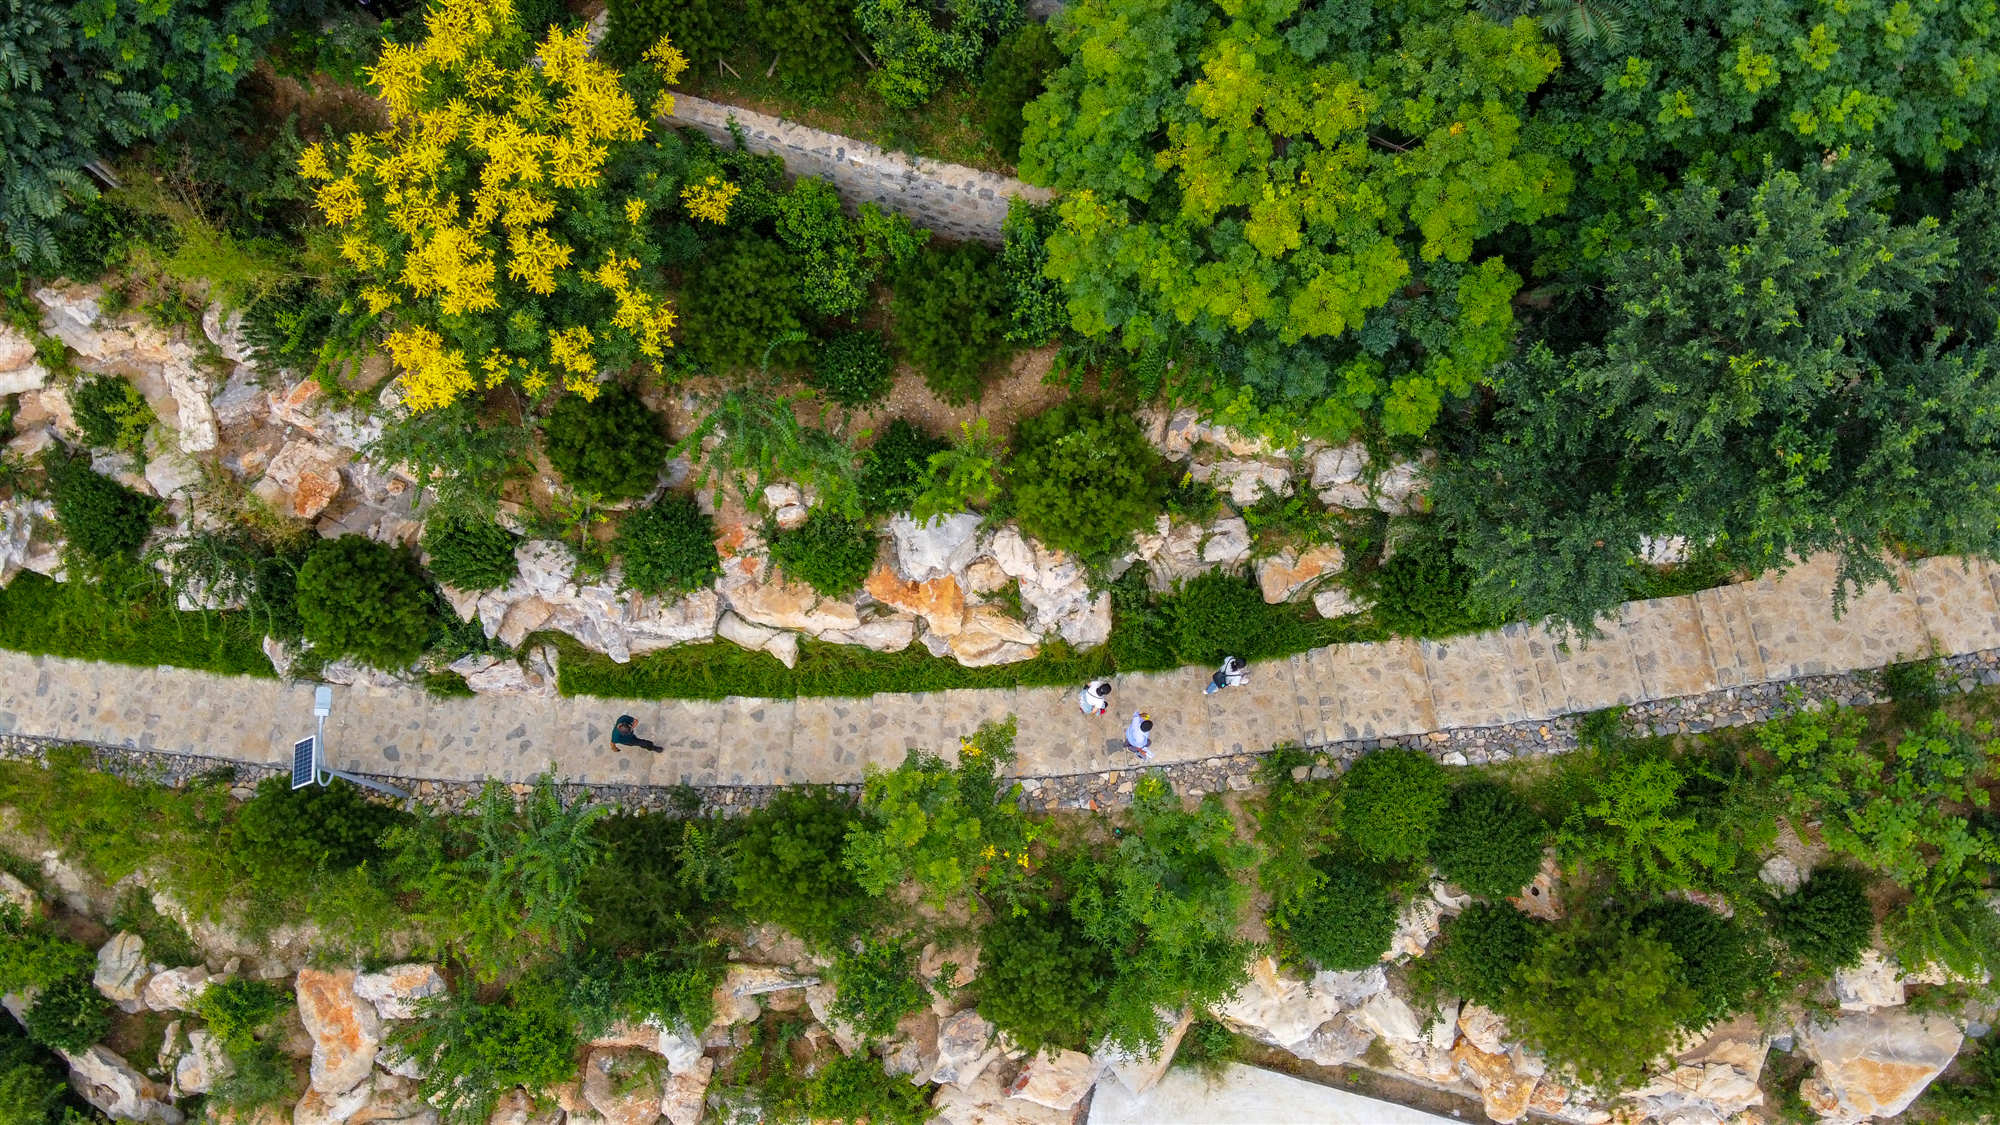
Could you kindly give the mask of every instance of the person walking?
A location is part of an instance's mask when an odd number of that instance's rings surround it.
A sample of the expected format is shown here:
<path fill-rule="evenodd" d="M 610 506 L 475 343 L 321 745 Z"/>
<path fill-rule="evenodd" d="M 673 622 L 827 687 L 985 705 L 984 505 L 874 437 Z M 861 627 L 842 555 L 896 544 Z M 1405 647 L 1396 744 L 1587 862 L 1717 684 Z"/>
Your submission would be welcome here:
<path fill-rule="evenodd" d="M 1151 735 L 1154 725 L 1148 714 L 1136 710 L 1124 734 L 1125 747 L 1142 759 L 1149 759 Z"/>
<path fill-rule="evenodd" d="M 1249 676 L 1247 663 L 1237 656 L 1226 656 L 1221 667 L 1204 687 L 1204 694 L 1212 694 L 1224 688 L 1247 684 Z"/>
<path fill-rule="evenodd" d="M 655 742 L 638 737 L 635 732 L 635 717 L 628 715 L 620 715 L 616 721 L 611 737 L 614 752 L 621 752 L 625 746 L 634 746 L 657 753 L 663 752 L 663 748 Z"/>
<path fill-rule="evenodd" d="M 1079 694 L 1078 703 L 1083 713 L 1092 717 L 1101 717 L 1107 713 L 1112 686 L 1108 680 L 1100 679 L 1089 682 Z"/>

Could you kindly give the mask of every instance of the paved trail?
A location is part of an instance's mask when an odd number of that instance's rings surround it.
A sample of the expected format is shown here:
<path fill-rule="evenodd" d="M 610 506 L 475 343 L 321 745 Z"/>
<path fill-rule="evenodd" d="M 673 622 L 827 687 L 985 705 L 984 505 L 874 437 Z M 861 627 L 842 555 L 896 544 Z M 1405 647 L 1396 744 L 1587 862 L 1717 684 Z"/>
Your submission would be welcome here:
<path fill-rule="evenodd" d="M 1310 745 L 1504 724 L 1763 682 L 1868 668 L 1931 654 L 1950 655 L 2000 647 L 2000 565 L 1932 558 L 1903 571 L 1900 591 L 1875 588 L 1832 617 L 1830 560 L 1800 567 L 1784 577 L 1626 605 L 1621 619 L 1587 647 L 1560 648 L 1539 628 L 1521 625 L 1445 641 L 1400 641 L 1335 646 L 1253 666 L 1251 685 L 1203 696 L 1204 668 L 1120 678 L 1107 718 L 1086 719 L 1074 704 L 1074 688 L 1031 688 L 788 700 L 733 698 L 718 702 L 510 698 L 436 699 L 412 690 L 337 688 L 327 731 L 330 756 L 343 769 L 408 778 L 526 780 L 554 763 L 562 780 L 596 784 L 755 785 L 857 781 L 866 765 L 894 766 L 911 746 L 946 751 L 985 718 L 1020 717 L 1018 775 L 1055 776 L 1131 766 L 1119 735 L 1132 709 L 1144 707 L 1157 721 L 1154 762 L 1188 762 L 1294 742 Z M 0 653 L 0 731 L 260 763 L 286 763 L 292 740 L 312 731 L 311 685 Z M 611 721 L 623 711 L 637 716 L 640 733 L 667 746 L 664 754 L 610 751 Z"/>

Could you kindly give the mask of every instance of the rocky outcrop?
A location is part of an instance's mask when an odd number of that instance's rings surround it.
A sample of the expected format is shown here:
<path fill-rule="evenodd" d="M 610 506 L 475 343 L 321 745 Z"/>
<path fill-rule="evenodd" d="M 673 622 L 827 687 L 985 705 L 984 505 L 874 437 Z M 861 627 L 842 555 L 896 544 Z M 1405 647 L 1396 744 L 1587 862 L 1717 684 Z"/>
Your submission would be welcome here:
<path fill-rule="evenodd" d="M 177 1098 L 206 1093 L 213 1089 L 215 1083 L 234 1074 L 234 1065 L 218 1039 L 205 1029 L 198 1029 L 189 1033 L 187 1050 L 176 1061 L 172 1070 L 171 1095 Z"/>
<path fill-rule="evenodd" d="M 1837 970 L 1833 975 L 1832 984 L 1838 1005 L 1844 1011 L 1867 1012 L 1882 1008 L 1902 1006 L 1906 998 L 1899 962 L 1875 949 L 1867 949 L 1857 964 Z"/>
<path fill-rule="evenodd" d="M 146 960 L 143 938 L 134 933 L 120 932 L 98 950 L 93 982 L 99 991 L 125 1011 L 136 1012 L 142 1009 L 140 997 L 145 983 L 159 967 Z"/>
<path fill-rule="evenodd" d="M 621 589 L 622 579 L 615 569 L 601 581 L 577 581 L 573 556 L 558 542 L 531 539 L 516 546 L 517 577 L 504 588 L 479 595 L 475 611 L 488 637 L 516 646 L 531 632 L 548 628 L 567 633 L 589 648 L 622 663 L 636 654 L 713 637 L 721 614 L 721 603 L 715 591 L 704 590 L 676 599 L 631 594 Z"/>
<path fill-rule="evenodd" d="M 142 1123 L 146 1125 L 180 1125 L 185 1116 L 167 1100 L 170 1091 L 135 1070 L 118 1054 L 100 1044 L 76 1053 L 62 1052 L 62 1056 L 69 1065 L 71 1085 L 86 1102 L 116 1121 Z"/>
<path fill-rule="evenodd" d="M 310 1071 L 310 1088 L 330 1098 L 349 1092 L 370 1078 L 381 1043 L 381 1024 L 373 1005 L 355 995 L 356 973 L 352 970 L 325 971 L 307 968 L 296 974 L 295 987 L 300 1018 L 313 1043 Z"/>
<path fill-rule="evenodd" d="M 994 1043 L 994 1026 L 970 1008 L 942 1020 L 939 1025 L 936 1046 L 936 1062 L 928 1080 L 934 1083 L 962 1088 L 969 1087 L 1000 1054 Z"/>
<path fill-rule="evenodd" d="M 145 983 L 139 998 L 145 1008 L 155 1011 L 191 1011 L 196 1002 L 214 981 L 205 967 L 193 966 L 165 970 L 155 974 Z"/>
<path fill-rule="evenodd" d="M 417 962 L 395 965 L 379 971 L 355 975 L 352 988 L 357 998 L 371 1005 L 376 1015 L 383 1019 L 402 1020 L 417 1017 L 419 1003 L 424 1000 L 443 995 L 448 991 L 445 979 L 436 966 L 428 963 Z"/>
<path fill-rule="evenodd" d="M 1817 1065 L 1814 1074 L 1800 1085 L 1800 1095 L 1821 1116 L 1851 1118 L 1890 1117 L 1902 1112 L 1955 1057 L 1965 1039 L 1958 1025 L 1943 1015 L 1932 1013 L 1917 1014 L 1904 1009 L 1888 1009 L 1865 1013 L 1847 1013 L 1828 1021 L 1809 1021 L 1799 1032 L 1799 1048 Z"/>
<path fill-rule="evenodd" d="M 664 1066 L 655 1058 L 642 1052 L 624 1052 L 606 1049 L 590 1051 L 583 1068 L 582 1097 L 604 1125 L 655 1125 L 661 1115 L 664 1098 Z"/>
<path fill-rule="evenodd" d="M 1065 1112 L 1074 1107 L 1095 1083 L 1100 1066 L 1091 1056 L 1073 1051 L 1043 1048 L 1023 1066 L 1008 1088 L 1008 1097 Z"/>

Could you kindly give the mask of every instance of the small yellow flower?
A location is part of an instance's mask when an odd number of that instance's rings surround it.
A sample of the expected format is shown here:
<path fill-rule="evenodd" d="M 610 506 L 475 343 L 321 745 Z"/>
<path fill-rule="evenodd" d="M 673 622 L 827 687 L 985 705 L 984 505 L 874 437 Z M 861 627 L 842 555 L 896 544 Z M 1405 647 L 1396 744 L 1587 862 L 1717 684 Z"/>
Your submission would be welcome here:
<path fill-rule="evenodd" d="M 719 176 L 709 174 L 703 182 L 685 185 L 680 195 L 690 216 L 695 219 L 717 224 L 725 223 L 734 200 L 740 192 L 740 187 L 722 180 Z"/>
<path fill-rule="evenodd" d="M 316 142 L 306 147 L 300 155 L 298 165 L 300 175 L 306 179 L 324 181 L 333 179 L 334 175 L 329 167 L 322 145 Z"/>
<path fill-rule="evenodd" d="M 989 860 L 993 859 L 997 853 L 994 845 L 988 844 L 982 850 L 981 854 L 982 858 Z"/>
<path fill-rule="evenodd" d="M 646 211 L 646 204 L 644 200 L 636 198 L 628 198 L 624 204 L 624 213 L 628 224 L 636 225 L 640 222 Z"/>
<path fill-rule="evenodd" d="M 370 313 L 377 315 L 399 303 L 400 299 L 396 294 L 381 286 L 371 286 L 363 289 L 360 294 L 368 306 Z"/>

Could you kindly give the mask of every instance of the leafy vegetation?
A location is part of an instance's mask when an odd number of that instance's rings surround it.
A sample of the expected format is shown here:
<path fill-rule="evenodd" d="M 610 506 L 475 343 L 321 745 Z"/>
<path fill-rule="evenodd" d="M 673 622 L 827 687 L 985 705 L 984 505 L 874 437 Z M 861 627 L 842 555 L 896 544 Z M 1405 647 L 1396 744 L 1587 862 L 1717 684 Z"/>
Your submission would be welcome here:
<path fill-rule="evenodd" d="M 1023 530 L 1041 541 L 1090 559 L 1107 555 L 1148 522 L 1159 507 L 1165 484 L 1159 457 L 1128 413 L 1080 402 L 1068 402 L 1020 423 L 1009 471 L 1015 507 Z"/>
<path fill-rule="evenodd" d="M 496 524 L 458 515 L 448 515 L 427 520 L 422 542 L 427 568 L 439 583 L 468 591 L 482 591 L 500 588 L 510 583 L 517 573 L 514 536 Z"/>
<path fill-rule="evenodd" d="M 592 399 L 575 394 L 560 399 L 543 424 L 544 446 L 550 462 L 571 487 L 610 500 L 637 498 L 652 490 L 666 461 L 669 444 L 661 431 L 659 419 L 628 387 L 610 386 L 600 389 Z"/>
<path fill-rule="evenodd" d="M 673 595 L 703 588 L 721 574 L 713 521 L 702 512 L 693 498 L 677 493 L 668 493 L 651 505 L 627 515 L 620 523 L 613 549 L 623 558 L 626 585 L 639 593 Z"/>
<path fill-rule="evenodd" d="M 1426 857 L 1450 796 L 1445 772 L 1427 755 L 1411 750 L 1383 749 L 1364 755 L 1343 775 L 1339 800 L 1339 822 L 1344 836 L 1370 858 L 1385 861 L 1409 861 Z"/>
<path fill-rule="evenodd" d="M 362 537 L 350 535 L 321 541 L 314 547 L 298 573 L 298 610 L 306 639 L 329 656 L 352 656 L 374 666 L 390 670 L 408 667 L 424 652 L 437 613 L 429 585 L 410 553 Z"/>
<path fill-rule="evenodd" d="M 824 597 L 844 598 L 860 587 L 875 563 L 877 539 L 869 525 L 848 519 L 824 506 L 813 509 L 802 526 L 777 533 L 771 543 L 771 557 L 786 579 L 803 582 Z"/>

